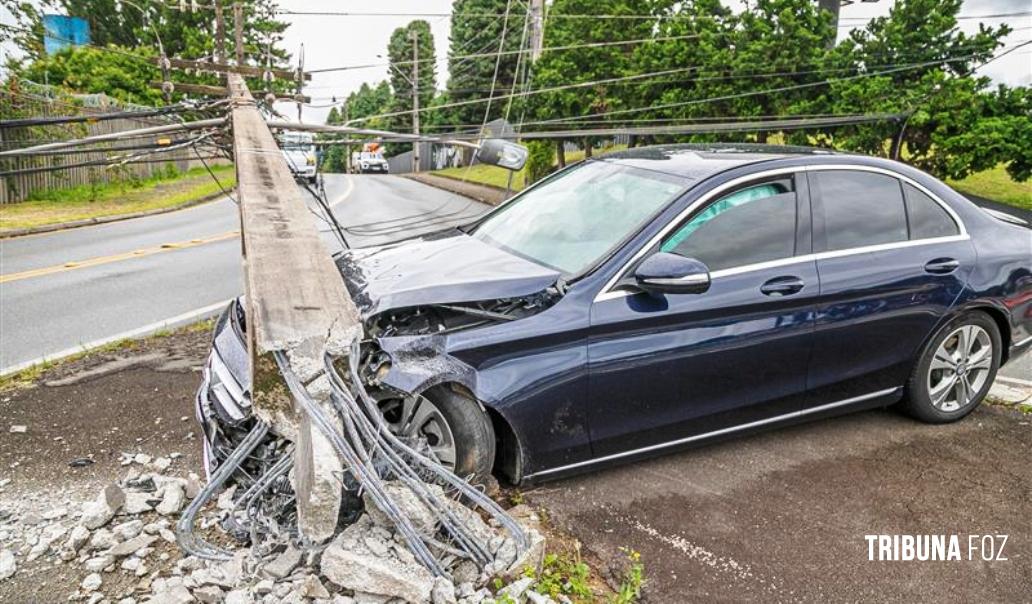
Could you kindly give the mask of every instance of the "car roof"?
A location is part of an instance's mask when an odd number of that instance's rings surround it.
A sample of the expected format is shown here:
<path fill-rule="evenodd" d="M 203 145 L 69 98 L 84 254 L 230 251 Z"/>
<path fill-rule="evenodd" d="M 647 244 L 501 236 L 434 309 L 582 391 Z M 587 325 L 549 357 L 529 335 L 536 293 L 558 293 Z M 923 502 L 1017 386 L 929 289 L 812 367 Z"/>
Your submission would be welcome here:
<path fill-rule="evenodd" d="M 725 144 L 716 143 L 712 144 L 680 144 L 639 147 L 604 155 L 595 159 L 669 174 L 695 180 L 699 180 L 729 169 L 750 164 L 793 157 L 838 155 L 831 150 L 797 146 L 737 143 Z"/>

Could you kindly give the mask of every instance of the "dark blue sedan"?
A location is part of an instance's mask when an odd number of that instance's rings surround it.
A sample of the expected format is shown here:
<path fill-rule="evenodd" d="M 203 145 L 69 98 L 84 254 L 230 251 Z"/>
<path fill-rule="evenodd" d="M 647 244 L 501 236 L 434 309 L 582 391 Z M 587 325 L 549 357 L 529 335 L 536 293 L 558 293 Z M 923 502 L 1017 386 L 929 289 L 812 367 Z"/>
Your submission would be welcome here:
<path fill-rule="evenodd" d="M 345 252 L 336 262 L 367 323 L 361 373 L 394 432 L 424 439 L 440 460 L 461 475 L 503 474 L 515 482 L 554 477 L 774 426 L 894 404 L 920 420 L 936 423 L 960 420 L 984 399 L 1000 366 L 1032 345 L 1032 231 L 978 208 L 935 178 L 899 163 L 866 157 L 790 148 L 668 146 L 636 149 L 583 162 L 554 174 L 469 226 L 381 247 Z M 221 451 L 250 413 L 242 307 L 234 304 L 220 320 L 198 408 L 211 451 Z"/>

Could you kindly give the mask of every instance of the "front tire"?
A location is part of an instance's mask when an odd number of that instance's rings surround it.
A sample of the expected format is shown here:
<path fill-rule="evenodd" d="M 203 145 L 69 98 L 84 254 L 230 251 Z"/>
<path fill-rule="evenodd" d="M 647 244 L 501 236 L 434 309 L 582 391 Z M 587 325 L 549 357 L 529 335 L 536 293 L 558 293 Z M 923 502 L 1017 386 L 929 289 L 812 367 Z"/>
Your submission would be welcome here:
<path fill-rule="evenodd" d="M 475 400 L 454 390 L 444 384 L 430 389 L 420 395 L 409 396 L 404 399 L 390 399 L 379 404 L 390 431 L 400 436 L 424 439 L 440 463 L 462 478 L 470 478 L 475 484 L 487 484 L 490 479 L 495 457 L 495 436 L 491 420 Z"/>
<path fill-rule="evenodd" d="M 930 423 L 946 423 L 956 421 L 966 416 L 978 406 L 987 394 L 995 378 L 1001 360 L 1002 342 L 998 327 L 988 315 L 979 311 L 970 311 L 952 320 L 937 332 L 924 349 L 907 383 L 902 409 L 915 418 Z"/>

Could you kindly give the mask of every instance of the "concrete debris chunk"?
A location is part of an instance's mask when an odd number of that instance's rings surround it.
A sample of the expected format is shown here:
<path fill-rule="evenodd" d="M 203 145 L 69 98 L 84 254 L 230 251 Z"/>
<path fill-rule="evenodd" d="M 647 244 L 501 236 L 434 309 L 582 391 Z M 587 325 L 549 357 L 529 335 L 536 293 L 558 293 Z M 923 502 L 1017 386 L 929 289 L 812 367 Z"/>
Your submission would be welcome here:
<path fill-rule="evenodd" d="M 17 570 L 17 566 L 15 556 L 10 550 L 5 549 L 0 552 L 0 581 L 6 580 L 14 575 Z"/>
<path fill-rule="evenodd" d="M 398 482 L 388 482 L 385 489 L 387 497 L 391 499 L 398 508 L 401 514 L 409 519 L 417 531 L 427 534 L 433 534 L 436 518 L 431 510 L 426 507 L 409 488 Z M 393 530 L 394 524 L 374 503 L 367 492 L 363 495 L 366 511 L 376 525 Z M 443 491 L 439 486 L 428 484 L 427 487 L 436 498 L 444 499 Z"/>
<path fill-rule="evenodd" d="M 117 558 L 121 558 L 127 556 L 150 546 L 156 540 L 155 536 L 142 534 L 127 541 L 120 543 L 109 550 L 108 553 Z"/>
<path fill-rule="evenodd" d="M 242 589 L 236 589 L 238 590 L 233 590 L 227 593 L 224 600 L 223 599 L 224 604 L 251 604 L 253 600 L 248 592 Z"/>
<path fill-rule="evenodd" d="M 157 505 L 156 510 L 160 515 L 166 516 L 178 513 L 182 508 L 185 503 L 185 493 L 183 487 L 177 483 L 169 483 L 165 488 L 161 502 Z"/>
<path fill-rule="evenodd" d="M 122 489 L 116 485 L 112 484 L 105 487 L 94 501 L 87 504 L 83 510 L 82 523 L 88 530 L 94 530 L 108 523 L 126 502 L 126 496 Z"/>
<path fill-rule="evenodd" d="M 503 600 L 507 598 L 516 602 L 522 602 L 525 594 L 533 583 L 535 579 L 528 577 L 524 577 L 506 586 L 499 590 L 497 595 Z"/>
<path fill-rule="evenodd" d="M 443 577 L 436 577 L 433 586 L 431 593 L 431 598 L 432 604 L 457 604 L 455 584 Z"/>
<path fill-rule="evenodd" d="M 139 515 L 153 510 L 153 504 L 157 502 L 154 498 L 152 494 L 140 492 L 131 492 L 126 495 L 124 512 L 130 515 Z"/>
<path fill-rule="evenodd" d="M 103 582 L 102 578 L 99 573 L 93 572 L 83 579 L 80 586 L 84 591 L 89 592 L 97 591 L 101 586 Z"/>
<path fill-rule="evenodd" d="M 84 525 L 76 525 L 71 531 L 67 540 L 64 545 L 64 549 L 71 552 L 73 555 L 77 553 L 82 546 L 90 539 L 91 535 L 90 531 Z"/>
<path fill-rule="evenodd" d="M 328 599 L 330 596 L 329 592 L 316 575 L 309 574 L 305 578 L 302 583 L 300 591 L 300 595 L 308 598 L 317 599 Z"/>
<path fill-rule="evenodd" d="M 102 528 L 95 531 L 92 535 L 89 540 L 90 549 L 95 550 L 106 550 L 115 547 L 119 542 L 112 532 Z"/>
<path fill-rule="evenodd" d="M 289 546 L 288 549 L 281 553 L 270 563 L 264 566 L 262 570 L 267 577 L 275 579 L 280 579 L 288 575 L 299 564 L 301 557 L 301 552 Z"/>
<path fill-rule="evenodd" d="M 114 557 L 108 554 L 97 556 L 87 559 L 83 564 L 84 568 L 89 571 L 94 572 L 100 572 L 115 563 Z"/>
<path fill-rule="evenodd" d="M 125 541 L 133 538 L 141 534 L 144 526 L 143 521 L 138 519 L 134 519 L 117 525 L 112 528 L 113 534 L 120 540 Z"/>
<path fill-rule="evenodd" d="M 154 593 L 153 597 L 148 602 L 148 604 L 189 604 L 196 601 L 189 591 L 183 584 L 166 586 L 163 590 Z"/>
<path fill-rule="evenodd" d="M 548 596 L 529 589 L 525 594 L 526 600 L 529 604 L 556 604 L 555 600 Z"/>
<path fill-rule="evenodd" d="M 193 590 L 192 594 L 194 598 L 200 602 L 207 604 L 216 604 L 223 601 L 224 595 L 222 590 L 215 586 L 205 586 Z"/>
<path fill-rule="evenodd" d="M 346 549 L 339 536 L 324 551 L 321 562 L 321 571 L 326 578 L 342 588 L 382 596 L 399 597 L 411 602 L 423 602 L 429 599 L 434 583 L 433 576 L 422 565 L 402 561 L 392 557 L 382 558 Z"/>

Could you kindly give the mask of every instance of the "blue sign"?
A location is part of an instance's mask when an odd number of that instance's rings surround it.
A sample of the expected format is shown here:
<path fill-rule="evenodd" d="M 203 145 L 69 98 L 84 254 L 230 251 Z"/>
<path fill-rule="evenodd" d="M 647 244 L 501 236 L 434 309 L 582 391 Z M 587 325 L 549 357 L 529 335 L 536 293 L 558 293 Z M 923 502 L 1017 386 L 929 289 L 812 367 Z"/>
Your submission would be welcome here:
<path fill-rule="evenodd" d="M 88 22 L 80 17 L 73 17 L 62 15 L 44 15 L 43 19 L 45 52 L 50 56 L 70 46 L 81 46 L 90 44 L 90 31 Z"/>

